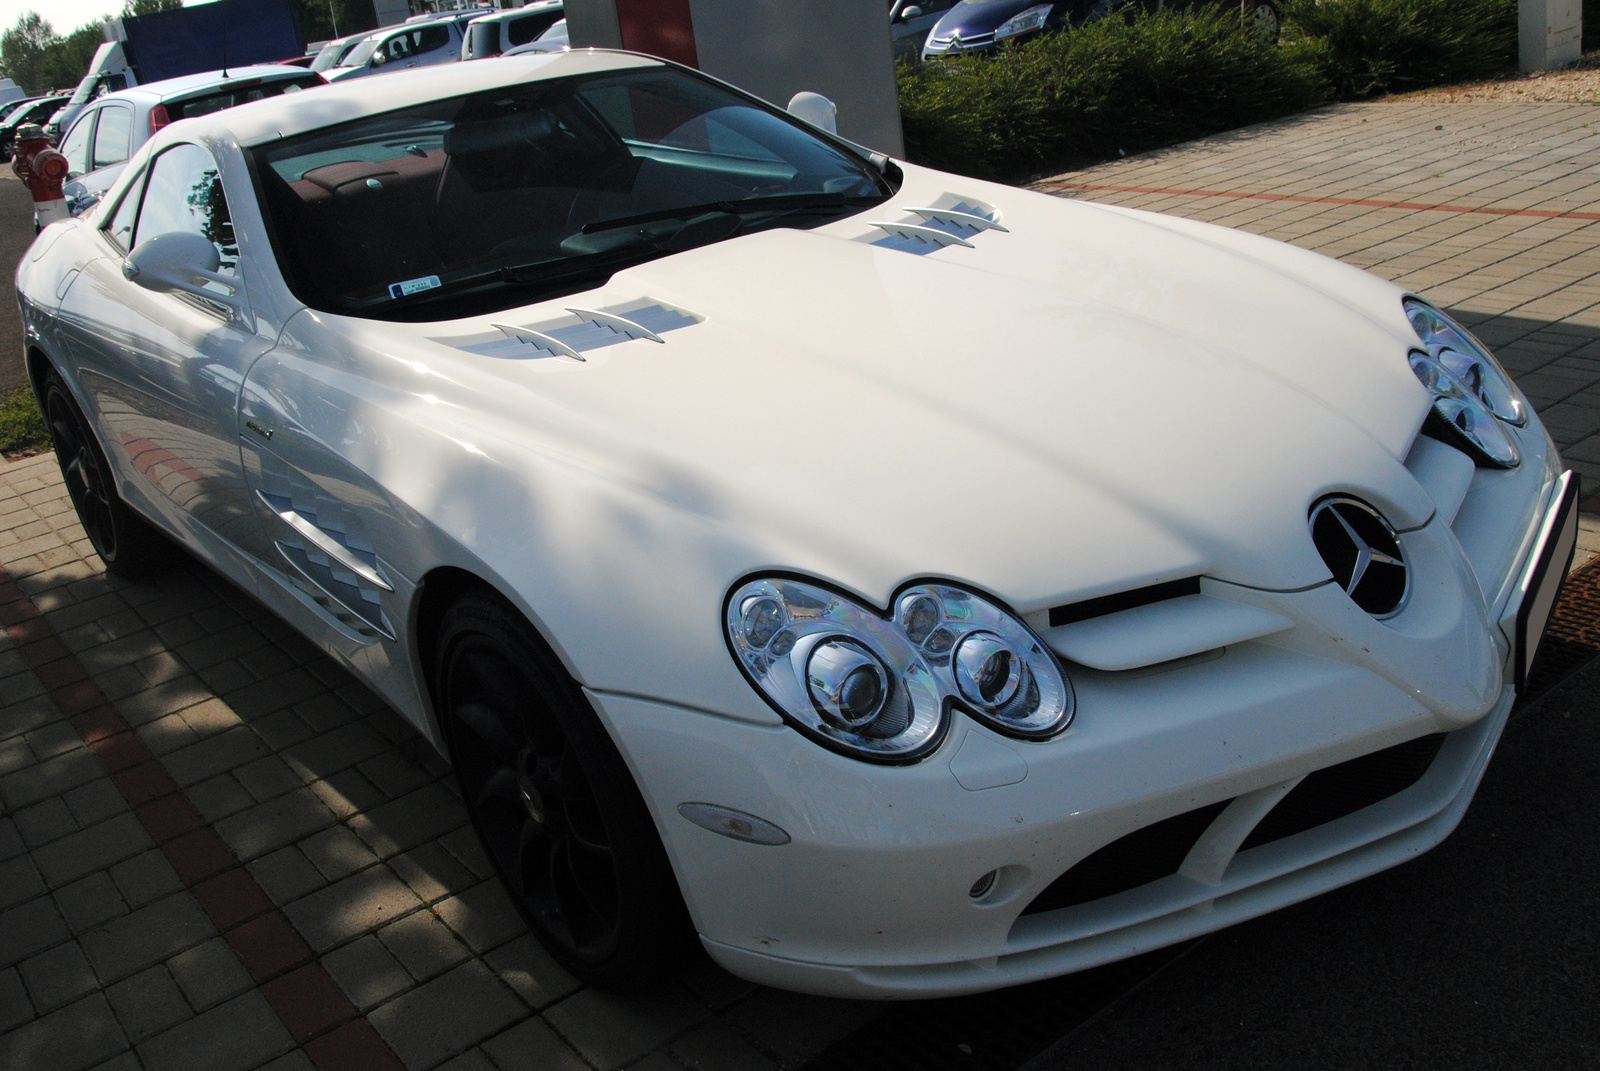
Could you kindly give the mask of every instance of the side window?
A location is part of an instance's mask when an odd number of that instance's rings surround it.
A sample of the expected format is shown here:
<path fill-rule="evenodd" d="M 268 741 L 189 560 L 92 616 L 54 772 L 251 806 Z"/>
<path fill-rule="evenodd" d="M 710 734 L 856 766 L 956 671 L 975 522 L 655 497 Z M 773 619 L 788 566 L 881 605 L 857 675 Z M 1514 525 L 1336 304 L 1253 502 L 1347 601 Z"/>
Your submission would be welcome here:
<path fill-rule="evenodd" d="M 71 127 L 61 143 L 60 150 L 69 162 L 69 176 L 78 177 L 89 172 L 89 152 L 92 132 L 99 109 L 91 109 L 84 112 Z"/>
<path fill-rule="evenodd" d="M 508 43 L 513 47 L 534 41 L 559 18 L 559 13 L 551 12 L 546 14 L 525 16 L 507 21 L 506 28 Z"/>
<path fill-rule="evenodd" d="M 418 54 L 429 52 L 448 46 L 452 39 L 450 28 L 444 25 L 436 25 L 420 28 L 416 35 L 417 40 L 416 49 Z"/>
<path fill-rule="evenodd" d="M 117 246 L 125 253 L 131 251 L 136 220 L 145 176 L 141 173 L 130 185 L 111 220 L 105 227 L 106 233 Z"/>
<path fill-rule="evenodd" d="M 94 148 L 92 156 L 94 170 L 126 161 L 130 153 L 130 142 L 132 123 L 132 110 L 126 106 L 108 103 L 102 110 L 94 139 Z"/>
<path fill-rule="evenodd" d="M 386 44 L 385 49 L 390 59 L 395 60 L 404 58 L 410 54 L 410 34 L 399 34 L 389 40 Z"/>
<path fill-rule="evenodd" d="M 208 151 L 194 144 L 181 144 L 168 149 L 156 158 L 150 169 L 135 232 L 135 244 L 166 233 L 187 232 L 201 235 L 217 246 L 221 261 L 220 272 L 236 275 L 238 254 L 234 233 L 216 163 Z"/>

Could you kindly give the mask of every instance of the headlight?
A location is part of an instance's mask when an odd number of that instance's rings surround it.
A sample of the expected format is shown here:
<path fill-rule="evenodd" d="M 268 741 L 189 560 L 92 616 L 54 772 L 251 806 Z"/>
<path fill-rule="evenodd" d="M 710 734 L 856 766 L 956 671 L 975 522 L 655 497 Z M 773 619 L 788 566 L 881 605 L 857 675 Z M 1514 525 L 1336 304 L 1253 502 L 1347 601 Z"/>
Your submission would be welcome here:
<path fill-rule="evenodd" d="M 1406 298 L 1403 303 L 1409 320 L 1429 355 L 1445 368 L 1497 418 L 1517 426 L 1525 425 L 1527 418 L 1526 404 L 1494 357 L 1470 333 L 1434 307 L 1418 299 Z"/>
<path fill-rule="evenodd" d="M 1024 739 L 1044 739 L 1065 729 L 1073 714 L 1073 693 L 1056 660 L 1026 626 L 1007 612 L 977 595 L 945 585 L 919 585 L 900 595 L 890 620 L 816 584 L 777 578 L 748 581 L 729 595 L 724 624 L 734 656 L 752 683 L 792 726 L 828 747 L 859 758 L 888 763 L 914 762 L 936 749 L 947 731 L 951 709 L 957 707 L 1000 733 Z"/>
<path fill-rule="evenodd" d="M 1433 396 L 1435 413 L 1479 459 L 1500 468 L 1511 468 L 1520 463 L 1520 453 L 1505 426 L 1499 422 L 1482 399 L 1436 358 L 1420 351 L 1412 351 L 1409 359 L 1412 370 Z"/>
<path fill-rule="evenodd" d="M 1053 4 L 1043 4 L 1026 9 L 1005 22 L 995 32 L 994 37 L 996 41 L 1041 29 L 1053 8 Z"/>

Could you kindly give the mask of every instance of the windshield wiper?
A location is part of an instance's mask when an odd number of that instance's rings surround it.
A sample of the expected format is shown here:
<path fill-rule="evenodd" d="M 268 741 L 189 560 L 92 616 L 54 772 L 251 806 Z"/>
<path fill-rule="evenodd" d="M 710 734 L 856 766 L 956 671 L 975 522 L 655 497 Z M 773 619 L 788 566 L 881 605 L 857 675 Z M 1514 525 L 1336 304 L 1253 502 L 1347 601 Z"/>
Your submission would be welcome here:
<path fill-rule="evenodd" d="M 802 209 L 840 209 L 876 205 L 885 199 L 881 195 L 846 197 L 840 194 L 818 193 L 802 193 L 717 201 L 698 205 L 677 207 L 629 216 L 593 221 L 583 226 L 579 233 L 590 234 L 668 219 L 686 219 L 713 212 L 741 215 Z"/>

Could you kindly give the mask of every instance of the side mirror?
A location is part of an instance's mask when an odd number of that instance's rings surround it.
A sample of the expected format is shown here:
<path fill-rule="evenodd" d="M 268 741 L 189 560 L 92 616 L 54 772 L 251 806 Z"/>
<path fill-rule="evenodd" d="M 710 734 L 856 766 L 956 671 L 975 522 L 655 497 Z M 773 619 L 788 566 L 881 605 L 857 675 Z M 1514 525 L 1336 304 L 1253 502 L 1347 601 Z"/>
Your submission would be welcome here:
<path fill-rule="evenodd" d="M 388 57 L 386 53 L 380 52 L 375 52 L 372 57 L 370 63 L 371 67 L 379 67 L 388 61 Z"/>
<path fill-rule="evenodd" d="M 908 22 L 920 17 L 923 13 L 921 8 L 912 4 L 902 9 L 899 17 L 901 21 Z"/>
<path fill-rule="evenodd" d="M 786 110 L 796 117 L 831 134 L 837 134 L 837 107 L 833 102 L 823 95 L 803 90 L 793 96 Z"/>
<path fill-rule="evenodd" d="M 220 257 L 214 244 L 200 235 L 190 232 L 170 232 L 140 243 L 123 261 L 122 272 L 127 279 L 146 289 L 160 293 L 185 293 L 226 306 L 235 316 L 243 316 L 244 309 L 236 277 L 219 274 Z M 227 295 L 205 287 L 207 282 L 220 284 L 230 289 Z"/>

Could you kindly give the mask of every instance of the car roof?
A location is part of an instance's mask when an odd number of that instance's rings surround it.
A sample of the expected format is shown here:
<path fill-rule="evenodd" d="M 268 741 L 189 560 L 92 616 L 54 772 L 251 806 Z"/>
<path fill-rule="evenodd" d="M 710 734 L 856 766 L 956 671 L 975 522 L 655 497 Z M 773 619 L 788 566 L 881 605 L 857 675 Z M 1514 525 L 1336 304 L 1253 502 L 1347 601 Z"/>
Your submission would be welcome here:
<path fill-rule="evenodd" d="M 527 15 L 547 12 L 555 8 L 563 6 L 565 0 L 536 0 L 536 2 L 527 4 L 522 7 L 509 9 L 480 15 L 472 19 L 470 24 L 505 21 Z"/>
<path fill-rule="evenodd" d="M 342 80 L 306 93 L 285 94 L 184 121 L 191 136 L 231 138 L 245 147 L 419 104 L 523 82 L 595 72 L 661 66 L 663 61 L 647 56 L 617 51 L 586 49 L 464 63 L 446 63 L 374 77 Z"/>
<path fill-rule="evenodd" d="M 118 99 L 141 100 L 147 104 L 152 96 L 157 102 L 209 89 L 222 89 L 234 83 L 246 80 L 272 80 L 312 73 L 307 68 L 289 65 L 273 64 L 240 67 L 227 69 L 226 77 L 221 69 L 138 85 L 107 95 L 101 99 Z"/>

